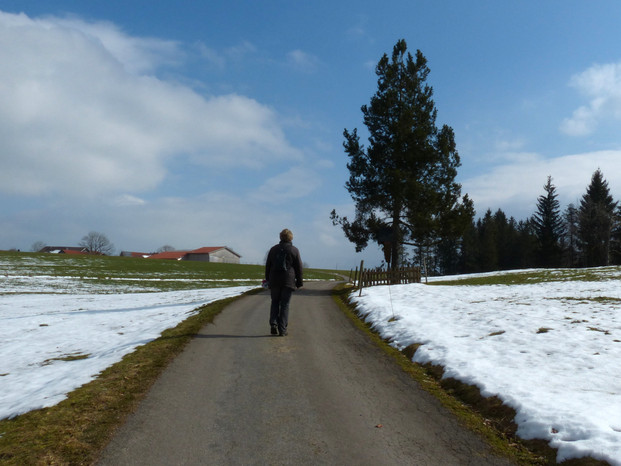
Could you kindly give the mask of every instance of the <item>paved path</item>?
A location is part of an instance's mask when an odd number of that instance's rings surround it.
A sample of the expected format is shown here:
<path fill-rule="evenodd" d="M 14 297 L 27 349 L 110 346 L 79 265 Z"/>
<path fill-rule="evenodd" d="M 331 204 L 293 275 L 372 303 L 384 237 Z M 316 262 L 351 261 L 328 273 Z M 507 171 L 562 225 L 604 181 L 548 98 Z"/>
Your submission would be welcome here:
<path fill-rule="evenodd" d="M 244 297 L 230 305 L 194 339 L 158 380 L 137 411 L 119 431 L 102 456 L 100 465 L 318 465 L 493 465 L 510 463 L 492 456 L 480 438 L 465 429 L 432 397 L 421 389 L 343 315 L 331 298 L 329 291 L 333 284 L 312 282 L 292 297 L 288 337 L 270 337 L 268 324 L 269 298 L 267 293 Z"/>

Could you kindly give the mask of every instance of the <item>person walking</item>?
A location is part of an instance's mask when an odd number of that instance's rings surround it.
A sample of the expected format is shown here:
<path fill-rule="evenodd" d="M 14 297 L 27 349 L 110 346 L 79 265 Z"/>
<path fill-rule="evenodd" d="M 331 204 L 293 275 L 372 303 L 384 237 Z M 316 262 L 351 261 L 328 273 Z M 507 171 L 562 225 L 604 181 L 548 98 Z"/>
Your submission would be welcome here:
<path fill-rule="evenodd" d="M 271 302 L 269 322 L 272 335 L 287 336 L 287 331 L 290 300 L 293 290 L 303 287 L 303 267 L 299 250 L 292 244 L 293 234 L 289 229 L 285 229 L 280 232 L 280 242 L 271 248 L 267 257 L 265 269 L 265 278 L 271 291 Z"/>

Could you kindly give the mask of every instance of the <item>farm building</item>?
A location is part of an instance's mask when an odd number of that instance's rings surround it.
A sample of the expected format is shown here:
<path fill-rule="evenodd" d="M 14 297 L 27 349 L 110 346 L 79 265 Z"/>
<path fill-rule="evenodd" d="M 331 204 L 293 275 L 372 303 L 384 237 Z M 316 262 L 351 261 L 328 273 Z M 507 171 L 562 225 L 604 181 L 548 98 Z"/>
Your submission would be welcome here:
<path fill-rule="evenodd" d="M 153 253 L 132 252 L 130 252 L 132 251 L 121 251 L 120 256 L 125 257 L 144 258 L 146 258 L 153 254 Z"/>
<path fill-rule="evenodd" d="M 46 246 L 37 252 L 53 253 L 60 254 L 88 254 L 88 250 L 84 247 L 76 247 L 54 246 Z"/>
<path fill-rule="evenodd" d="M 239 264 L 241 256 L 231 249 L 225 246 L 220 247 L 205 247 L 193 250 L 175 251 L 170 251 L 154 254 L 148 257 L 150 259 L 159 259 L 180 260 L 197 261 L 221 263 L 228 263 Z"/>

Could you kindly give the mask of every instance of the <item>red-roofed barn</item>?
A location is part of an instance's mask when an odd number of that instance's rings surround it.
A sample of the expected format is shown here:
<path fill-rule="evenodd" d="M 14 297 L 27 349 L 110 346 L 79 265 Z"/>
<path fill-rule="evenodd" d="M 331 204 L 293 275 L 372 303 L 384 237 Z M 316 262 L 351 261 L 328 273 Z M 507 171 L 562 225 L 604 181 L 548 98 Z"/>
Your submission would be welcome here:
<path fill-rule="evenodd" d="M 230 263 L 239 264 L 241 256 L 226 246 L 220 247 L 205 247 L 193 250 L 175 251 L 168 251 L 151 255 L 149 259 L 159 259 L 180 260 L 197 261 L 223 263 Z"/>

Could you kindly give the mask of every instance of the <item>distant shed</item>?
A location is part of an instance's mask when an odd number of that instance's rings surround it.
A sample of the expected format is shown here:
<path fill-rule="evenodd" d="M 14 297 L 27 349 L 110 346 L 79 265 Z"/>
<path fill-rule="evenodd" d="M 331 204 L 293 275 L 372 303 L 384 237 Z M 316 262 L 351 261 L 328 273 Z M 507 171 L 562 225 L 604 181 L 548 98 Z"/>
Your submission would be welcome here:
<path fill-rule="evenodd" d="M 153 253 L 147 253 L 128 251 L 121 251 L 120 256 L 124 257 L 143 258 L 149 257 Z"/>
<path fill-rule="evenodd" d="M 177 260 L 198 261 L 220 263 L 226 263 L 239 264 L 240 262 L 241 256 L 228 247 L 224 246 L 218 247 L 203 247 L 195 250 L 175 251 L 169 251 L 156 254 L 149 256 L 150 259 L 160 259 Z"/>
<path fill-rule="evenodd" d="M 185 257 L 185 260 L 221 263 L 230 263 L 239 264 L 241 256 L 228 247 L 204 247 L 188 252 Z"/>
<path fill-rule="evenodd" d="M 41 249 L 37 252 L 51 253 L 60 254 L 88 254 L 87 248 L 83 247 L 77 247 L 55 246 L 46 246 Z"/>

